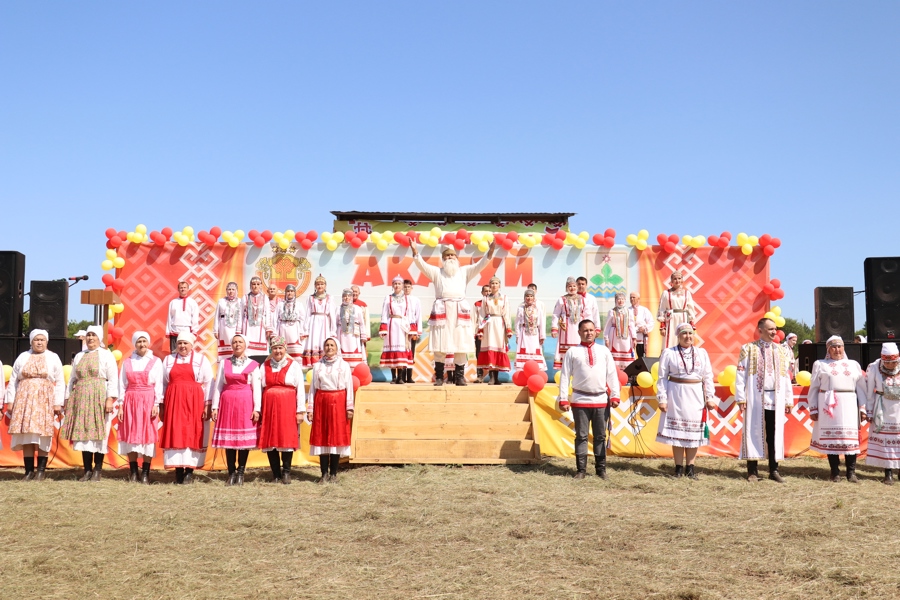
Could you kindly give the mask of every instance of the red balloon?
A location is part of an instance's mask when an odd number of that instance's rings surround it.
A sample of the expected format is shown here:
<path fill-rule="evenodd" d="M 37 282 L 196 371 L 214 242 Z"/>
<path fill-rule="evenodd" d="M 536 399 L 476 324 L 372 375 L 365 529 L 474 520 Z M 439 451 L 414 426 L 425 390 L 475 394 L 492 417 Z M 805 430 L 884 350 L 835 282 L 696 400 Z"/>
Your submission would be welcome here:
<path fill-rule="evenodd" d="M 553 245 L 552 244 L 553 240 L 555 239 L 551 234 L 547 233 L 542 238 L 542 245 L 547 246 Z"/>
<path fill-rule="evenodd" d="M 406 233 L 407 237 L 412 239 L 412 242 L 417 243 L 419 242 L 419 235 L 416 231 L 411 230 Z M 468 243 L 468 236 L 466 242 Z"/>
<path fill-rule="evenodd" d="M 113 237 L 113 236 L 117 234 L 117 231 L 113 228 L 108 228 L 105 232 L 105 234 L 108 239 Z"/>
<path fill-rule="evenodd" d="M 567 232 L 561 229 L 557 231 L 555 235 L 556 239 L 564 241 L 567 237 Z"/>
<path fill-rule="evenodd" d="M 513 384 L 518 386 L 523 387 L 527 384 L 527 380 L 528 376 L 524 371 L 520 370 L 513 373 L 512 379 Z"/>
<path fill-rule="evenodd" d="M 352 384 L 354 393 L 358 390 L 361 384 L 361 383 L 358 377 L 354 376 L 352 376 Z"/>
<path fill-rule="evenodd" d="M 618 369 L 617 367 L 617 375 L 621 386 L 623 386 L 627 384 L 628 380 L 628 376 L 625 372 L 620 366 Z"/>
<path fill-rule="evenodd" d="M 393 238 L 398 244 L 402 244 L 404 240 L 405 241 L 406 241 L 408 245 L 408 241 L 407 237 L 404 233 L 398 232 L 393 233 Z"/>
<path fill-rule="evenodd" d="M 166 237 L 166 242 L 169 238 L 170 239 L 173 233 L 172 229 L 168 227 L 166 227 L 161 230 L 161 234 Z"/>
<path fill-rule="evenodd" d="M 781 244 L 781 240 L 778 238 L 772 238 L 771 243 L 772 247 L 779 248 Z"/>
<path fill-rule="evenodd" d="M 659 245 L 662 246 L 667 242 L 667 238 L 665 234 L 663 233 L 659 233 L 656 238 Z"/>
<path fill-rule="evenodd" d="M 196 233 L 196 237 L 201 243 L 208 244 L 207 237 L 207 232 L 203 230 L 200 231 Z"/>
<path fill-rule="evenodd" d="M 673 253 L 676 249 L 676 245 L 674 242 L 668 241 L 664 244 L 663 249 L 668 253 Z"/>
<path fill-rule="evenodd" d="M 445 234 L 443 243 L 448 244 L 453 244 L 457 241 L 456 234 L 451 232 Z"/>
<path fill-rule="evenodd" d="M 354 248 L 360 248 L 363 242 L 357 237 L 355 237 L 350 240 L 350 246 Z"/>
<path fill-rule="evenodd" d="M 770 280 L 770 282 L 775 288 L 779 288 L 781 287 L 781 283 L 779 279 L 775 278 L 774 278 Z"/>
<path fill-rule="evenodd" d="M 545 384 L 544 380 L 539 375 L 535 374 L 530 376 L 527 380 L 527 386 L 530 392 L 536 394 L 542 390 Z"/>
<path fill-rule="evenodd" d="M 782 330 L 778 330 L 776 334 L 776 338 L 779 343 L 783 342 L 784 338 L 785 338 L 785 334 Z"/>
<path fill-rule="evenodd" d="M 254 239 L 253 237 L 253 242 L 254 246 L 258 248 L 262 248 L 265 244 L 266 243 L 264 238 L 263 237 L 258 235 Z"/>
<path fill-rule="evenodd" d="M 719 241 L 719 236 L 714 235 L 710 235 L 707 239 L 708 243 L 712 246 L 717 246 Z"/>
<path fill-rule="evenodd" d="M 549 378 L 547 373 L 545 372 L 547 371 L 539 371 L 536 375 L 540 376 L 544 384 L 548 383 Z"/>
<path fill-rule="evenodd" d="M 594 245 L 599 246 L 604 245 L 605 240 L 605 236 L 599 233 L 596 233 L 592 238 Z"/>
<path fill-rule="evenodd" d="M 502 233 L 496 233 L 494 236 L 494 242 L 499 245 L 502 245 L 503 243 L 506 239 L 506 234 Z"/>
<path fill-rule="evenodd" d="M 732 236 L 731 236 L 730 232 L 724 230 L 720 236 L 720 237 L 725 238 L 730 241 Z"/>
<path fill-rule="evenodd" d="M 113 275 L 106 273 L 108 274 L 104 274 L 101 278 L 101 281 L 106 285 L 111 285 L 114 279 Z"/>
<path fill-rule="evenodd" d="M 318 237 L 318 233 L 314 230 L 310 230 L 306 235 L 307 239 L 310 241 L 315 241 Z"/>
<path fill-rule="evenodd" d="M 468 239 L 468 233 L 465 228 L 460 228 L 456 233 L 457 238 L 461 238 Z"/>
<path fill-rule="evenodd" d="M 719 244 L 719 245 L 722 249 L 727 248 L 730 244 L 730 238 L 720 237 Z"/>
<path fill-rule="evenodd" d="M 615 238 L 616 234 L 616 233 L 615 229 L 611 228 L 607 228 L 604 233 L 604 237 L 610 237 Z"/>
<path fill-rule="evenodd" d="M 122 237 L 121 239 L 118 235 L 114 235 L 114 236 L 110 238 L 109 243 L 113 248 L 117 248 L 121 246 L 123 242 Z"/>
<path fill-rule="evenodd" d="M 306 239 L 301 242 L 300 243 L 302 249 L 307 250 L 311 249 L 313 242 L 308 239 Z"/>
<path fill-rule="evenodd" d="M 668 237 L 668 241 L 673 242 L 671 243 L 677 244 L 681 240 L 680 239 L 677 234 L 670 234 Z"/>
<path fill-rule="evenodd" d="M 528 375 L 529 377 L 540 372 L 540 367 L 536 361 L 532 360 L 527 360 L 524 365 L 522 371 Z"/>
<path fill-rule="evenodd" d="M 514 244 L 512 240 L 507 239 L 502 242 L 501 246 L 507 251 L 512 250 Z"/>
<path fill-rule="evenodd" d="M 775 289 L 775 287 L 770 283 L 768 283 L 763 286 L 763 293 L 767 295 L 768 295 L 772 294 Z"/>
<path fill-rule="evenodd" d="M 125 240 L 127 239 L 127 233 L 125 230 L 121 230 L 116 234 L 120 239 Z"/>
<path fill-rule="evenodd" d="M 156 245 L 160 246 L 164 246 L 167 241 L 167 238 L 161 232 L 155 240 Z"/>
<path fill-rule="evenodd" d="M 453 242 L 454 247 L 458 250 L 463 250 L 466 244 L 465 240 L 458 239 Z"/>
<path fill-rule="evenodd" d="M 125 286 L 125 281 L 121 278 L 116 278 L 109 284 L 116 292 L 123 290 Z"/>
<path fill-rule="evenodd" d="M 362 379 L 362 374 L 366 372 L 370 371 L 370 369 L 366 363 L 358 363 L 352 370 L 352 374 Z"/>
<path fill-rule="evenodd" d="M 111 242 L 109 241 L 107 241 L 106 246 L 107 249 L 115 249 L 111 244 Z"/>
<path fill-rule="evenodd" d="M 510 232 L 509 231 L 506 235 L 507 239 L 510 240 L 515 243 L 518 239 L 518 233 L 514 231 Z"/>
<path fill-rule="evenodd" d="M 257 230 L 253 229 L 252 229 L 248 231 L 247 236 L 248 238 L 252 240 L 259 236 L 260 234 Z M 219 232 L 220 236 L 221 232 Z"/>
<path fill-rule="evenodd" d="M 271 240 L 273 236 L 272 232 L 269 230 L 264 230 L 261 234 L 261 235 L 265 241 L 266 242 L 272 241 Z"/>
<path fill-rule="evenodd" d="M 297 242 L 299 243 L 305 240 L 307 235 L 303 232 L 296 232 L 294 237 Z"/>
<path fill-rule="evenodd" d="M 763 254 L 766 256 L 773 256 L 775 252 L 775 247 L 771 245 L 767 245 L 763 247 Z"/>
<path fill-rule="evenodd" d="M 353 230 L 349 230 L 344 233 L 345 240 L 351 240 L 355 238 L 356 236 L 355 232 L 351 231 Z"/>
<path fill-rule="evenodd" d="M 558 239 L 554 239 L 551 245 L 556 250 L 560 250 L 562 249 L 564 245 L 563 240 L 556 238 Z"/>
<path fill-rule="evenodd" d="M 603 245 L 607 248 L 611 248 L 615 245 L 615 241 L 613 237 L 606 237 Z"/>
<path fill-rule="evenodd" d="M 220 236 L 222 232 L 221 228 L 216 226 L 211 228 L 210 227 L 209 234 L 216 238 Z"/>
<path fill-rule="evenodd" d="M 110 336 L 114 339 L 120 339 L 124 334 L 123 328 L 119 327 L 112 327 L 108 330 Z"/>
<path fill-rule="evenodd" d="M 366 241 L 368 237 L 368 233 L 364 231 L 362 231 L 357 234 L 357 239 L 359 239 L 363 242 L 365 242 Z"/>
<path fill-rule="evenodd" d="M 758 242 L 760 246 L 766 246 L 770 245 L 772 238 L 773 237 L 769 234 L 764 234 L 759 238 Z"/>
<path fill-rule="evenodd" d="M 785 294 L 785 293 L 781 288 L 774 290 L 773 295 L 777 301 L 784 298 Z"/>

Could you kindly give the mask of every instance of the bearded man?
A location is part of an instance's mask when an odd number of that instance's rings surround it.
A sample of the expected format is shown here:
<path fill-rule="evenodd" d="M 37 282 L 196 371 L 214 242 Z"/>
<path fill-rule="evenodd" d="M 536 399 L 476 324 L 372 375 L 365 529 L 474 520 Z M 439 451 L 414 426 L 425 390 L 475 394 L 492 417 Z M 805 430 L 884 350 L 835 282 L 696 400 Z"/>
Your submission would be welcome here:
<path fill-rule="evenodd" d="M 461 268 L 455 248 L 447 247 L 442 252 L 442 267 L 427 264 L 421 257 L 412 240 L 410 244 L 416 264 L 420 271 L 434 283 L 435 299 L 429 320 L 430 329 L 429 348 L 434 355 L 435 381 L 436 387 L 444 384 L 444 360 L 446 356 L 452 354 L 454 358 L 454 383 L 459 386 L 466 385 L 464 372 L 468 353 L 474 352 L 474 328 L 472 307 L 466 299 L 465 294 L 467 284 L 486 267 L 494 252 L 496 246 L 492 243 L 487 254 L 475 263 Z"/>

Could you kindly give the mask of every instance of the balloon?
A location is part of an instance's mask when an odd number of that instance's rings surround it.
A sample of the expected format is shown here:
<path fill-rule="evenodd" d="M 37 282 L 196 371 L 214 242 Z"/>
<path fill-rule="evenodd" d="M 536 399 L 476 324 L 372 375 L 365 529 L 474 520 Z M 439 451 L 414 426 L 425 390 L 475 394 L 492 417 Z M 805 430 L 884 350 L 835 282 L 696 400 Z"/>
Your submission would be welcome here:
<path fill-rule="evenodd" d="M 719 236 L 714 235 L 710 235 L 708 239 L 710 245 L 713 246 L 717 246 L 719 242 Z"/>
<path fill-rule="evenodd" d="M 748 243 L 748 237 L 746 233 L 741 232 L 737 235 L 736 242 L 737 246 L 742 246 Z"/>
<path fill-rule="evenodd" d="M 619 381 L 622 386 L 626 385 L 628 381 L 628 376 L 623 369 L 619 367 L 618 369 L 617 367 L 617 374 Z"/>
<path fill-rule="evenodd" d="M 361 383 L 358 377 L 354 376 L 352 376 L 352 383 L 354 394 L 358 390 L 361 384 Z"/>
<path fill-rule="evenodd" d="M 774 315 L 779 316 L 782 314 L 782 309 L 778 306 L 772 306 L 771 311 Z"/>
<path fill-rule="evenodd" d="M 527 384 L 528 380 L 528 376 L 523 370 L 519 370 L 514 372 L 512 379 L 513 384 L 517 386 L 523 387 Z"/>
<path fill-rule="evenodd" d="M 164 227 L 160 232 L 167 240 L 171 238 L 173 231 L 172 229 L 168 227 Z"/>
<path fill-rule="evenodd" d="M 658 381 L 659 377 L 658 373 L 659 367 L 659 363 L 657 362 L 652 365 L 650 372 L 654 382 Z"/>
<path fill-rule="evenodd" d="M 116 362 L 120 362 L 122 359 L 123 355 L 121 351 L 117 349 L 116 349 L 112 351 L 112 354 Z"/>
<path fill-rule="evenodd" d="M 772 311 L 766 311 L 768 312 L 764 313 L 763 318 L 767 319 L 774 320 L 775 316 L 776 316 L 774 312 Z"/>
<path fill-rule="evenodd" d="M 729 389 L 731 394 L 734 395 L 736 394 L 736 384 L 737 383 L 733 382 L 729 384 Z"/>
<path fill-rule="evenodd" d="M 636 381 L 639 387 L 644 388 L 648 388 L 652 387 L 653 383 L 653 379 L 649 372 L 642 372 L 637 375 Z"/>
<path fill-rule="evenodd" d="M 483 241 L 479 243 L 477 247 L 480 252 L 487 252 L 489 249 L 489 245 L 487 242 Z"/>
<path fill-rule="evenodd" d="M 3 373 L 4 381 L 8 383 L 11 377 L 12 373 L 12 367 L 9 365 L 3 365 Z M 66 383 L 68 383 L 68 374 L 65 370 L 65 366 L 63 366 Z M 71 365 L 65 365 L 69 367 L 69 372 L 71 369 Z"/>
<path fill-rule="evenodd" d="M 124 304 L 120 303 L 118 303 L 110 306 L 111 310 L 116 314 L 118 314 L 124 311 Z"/>
<path fill-rule="evenodd" d="M 66 384 L 68 385 L 72 369 L 71 365 L 64 365 L 63 368 L 64 379 Z M 4 373 L 7 367 L 4 365 Z M 7 374 L 7 382 L 9 376 Z M 11 367 L 10 372 L 11 374 Z"/>
<path fill-rule="evenodd" d="M 120 278 L 115 278 L 110 285 L 114 291 L 119 292 L 124 289 L 125 285 L 124 279 Z"/>
<path fill-rule="evenodd" d="M 663 246 L 665 245 L 667 241 L 668 241 L 666 235 L 663 233 L 661 233 L 657 235 L 656 239 L 658 243 L 658 245 Z"/>
<path fill-rule="evenodd" d="M 771 246 L 775 248 L 779 248 L 781 244 L 781 242 L 779 238 L 772 238 L 771 242 Z"/>
<path fill-rule="evenodd" d="M 357 237 L 355 237 L 350 240 L 350 243 L 351 247 L 356 248 L 360 248 L 363 242 L 362 240 Z"/>
<path fill-rule="evenodd" d="M 763 247 L 763 254 L 766 256 L 773 256 L 775 252 L 775 248 L 771 245 L 767 245 Z"/>
<path fill-rule="evenodd" d="M 561 371 L 557 371 L 554 376 L 554 383 L 558 385 L 560 384 Z"/>
<path fill-rule="evenodd" d="M 684 235 L 682 239 L 682 244 L 687 246 L 691 246 L 693 242 L 693 237 L 689 235 Z"/>
<path fill-rule="evenodd" d="M 613 239 L 616 235 L 616 233 L 615 229 L 611 228 L 607 228 L 604 232 L 604 237 L 613 237 Z"/>
<path fill-rule="evenodd" d="M 748 236 L 748 243 L 752 246 L 754 246 L 758 244 L 758 238 L 755 236 Z"/>
<path fill-rule="evenodd" d="M 357 234 L 356 235 L 357 238 L 361 240 L 361 242 L 365 242 L 368 239 L 369 235 L 366 231 L 362 231 Z"/>
<path fill-rule="evenodd" d="M 785 318 L 780 316 L 777 316 L 773 319 L 777 327 L 784 327 L 785 323 L 786 323 Z"/>
<path fill-rule="evenodd" d="M 638 239 L 645 240 L 649 239 L 649 234 L 648 230 L 644 229 L 643 229 L 639 231 L 637 235 Z"/>
<path fill-rule="evenodd" d="M 227 243 L 230 248 L 236 248 L 240 243 L 237 238 L 233 238 Z M 289 245 L 288 240 L 282 240 L 283 246 L 279 245 L 282 249 L 286 249 Z"/>
<path fill-rule="evenodd" d="M 638 239 L 638 241 L 635 246 L 637 250 L 641 251 L 645 250 L 648 246 L 645 240 L 643 239 Z"/>
<path fill-rule="evenodd" d="M 332 240 L 332 234 L 329 232 L 322 232 L 321 237 L 322 241 L 327 243 L 328 242 Z M 277 238 L 277 233 L 276 236 Z"/>
<path fill-rule="evenodd" d="M 333 239 L 331 239 L 326 242 L 326 247 L 329 251 L 333 251 L 336 250 L 338 243 Z"/>
<path fill-rule="evenodd" d="M 114 266 L 112 261 L 108 259 L 102 261 L 101 266 L 102 270 L 111 270 Z"/>
<path fill-rule="evenodd" d="M 216 238 L 218 238 L 221 234 L 222 233 L 222 229 L 218 227 L 213 227 L 209 229 L 209 234 Z M 251 237 L 255 237 L 259 234 L 254 232 L 254 235 L 249 236 Z"/>
<path fill-rule="evenodd" d="M 555 250 L 560 250 L 563 248 L 564 244 L 563 240 L 558 238 L 557 238 L 555 239 L 554 239 L 551 245 Z"/>
<path fill-rule="evenodd" d="M 599 246 L 603 244 L 605 240 L 605 236 L 599 233 L 598 233 L 593 236 L 592 240 L 594 244 L 594 245 Z"/>
<path fill-rule="evenodd" d="M 111 260 L 115 259 L 117 256 L 117 252 L 111 249 L 106 251 L 106 257 Z"/>
<path fill-rule="evenodd" d="M 741 246 L 741 251 L 743 255 L 748 256 L 753 253 L 752 252 L 752 246 L 748 243 L 746 243 Z"/>
<path fill-rule="evenodd" d="M 629 245 L 634 246 L 636 245 L 638 241 L 638 237 L 634 234 L 628 234 L 626 238 L 626 243 Z"/>
<path fill-rule="evenodd" d="M 529 377 L 536 374 L 540 371 L 540 367 L 536 361 L 532 360 L 529 360 L 525 362 L 522 370 L 526 373 Z"/>
<path fill-rule="evenodd" d="M 507 233 L 507 239 L 511 240 L 514 243 L 518 241 L 519 239 L 519 235 L 516 231 L 512 231 Z M 586 232 L 582 232 L 585 233 L 586 235 Z"/>
<path fill-rule="evenodd" d="M 735 381 L 737 369 L 735 365 L 728 365 L 725 369 L 720 375 L 720 379 L 719 381 L 720 385 L 729 385 Z"/>
<path fill-rule="evenodd" d="M 545 384 L 545 382 L 539 375 L 535 374 L 530 376 L 527 380 L 527 386 L 530 392 L 536 394 L 542 390 Z"/>
<path fill-rule="evenodd" d="M 106 229 L 105 234 L 108 239 L 110 239 L 117 234 L 117 231 L 113 228 L 110 228 Z"/>
<path fill-rule="evenodd" d="M 775 288 L 771 283 L 766 283 L 763 287 L 763 293 L 767 295 L 771 295 Z"/>
<path fill-rule="evenodd" d="M 305 379 L 306 383 L 311 383 L 313 373 L 312 369 L 309 369 L 305 375 Z"/>
<path fill-rule="evenodd" d="M 376 247 L 379 251 L 383 251 L 387 249 L 388 243 L 384 240 L 379 240 L 376 245 Z"/>
<path fill-rule="evenodd" d="M 263 237 L 262 236 L 258 236 L 253 239 L 253 243 L 255 247 L 260 248 L 261 248 L 265 245 L 265 241 Z"/>
<path fill-rule="evenodd" d="M 675 252 L 676 248 L 676 244 L 674 242 L 668 241 L 664 244 L 663 248 L 667 253 L 671 253 Z"/>
<path fill-rule="evenodd" d="M 801 371 L 797 373 L 795 378 L 798 385 L 804 387 L 810 386 L 811 380 L 811 373 L 807 371 Z"/>
<path fill-rule="evenodd" d="M 785 293 L 783 290 L 779 288 L 774 291 L 772 297 L 776 300 L 784 299 Z"/>
<path fill-rule="evenodd" d="M 104 274 L 101 278 L 101 280 L 104 284 L 109 286 L 112 285 L 112 284 L 115 279 L 112 274 Z"/>
<path fill-rule="evenodd" d="M 123 241 L 118 235 L 114 235 L 109 241 L 110 245 L 114 248 L 118 248 L 122 245 Z"/>
<path fill-rule="evenodd" d="M 615 241 L 614 237 L 607 236 L 604 241 L 603 245 L 607 248 L 611 248 L 615 245 Z"/>
<path fill-rule="evenodd" d="M 313 244 L 313 243 L 310 239 L 305 239 L 300 243 L 301 247 L 305 250 L 310 250 Z"/>
<path fill-rule="evenodd" d="M 310 242 L 315 241 L 318 237 L 318 233 L 314 230 L 310 230 L 306 235 L 307 240 L 312 241 Z"/>

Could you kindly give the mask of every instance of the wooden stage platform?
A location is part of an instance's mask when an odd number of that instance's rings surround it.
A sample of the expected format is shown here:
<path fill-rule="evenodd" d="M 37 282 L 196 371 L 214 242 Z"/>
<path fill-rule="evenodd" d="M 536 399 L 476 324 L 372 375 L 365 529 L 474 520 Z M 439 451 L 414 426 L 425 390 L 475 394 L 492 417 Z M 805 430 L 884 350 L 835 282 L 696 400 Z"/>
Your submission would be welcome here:
<path fill-rule="evenodd" d="M 541 454 L 533 423 L 534 405 L 527 389 L 512 385 L 470 384 L 466 387 L 451 385 L 436 387 L 431 384 L 407 384 L 401 385 L 374 383 L 358 390 L 355 402 L 355 413 L 352 425 L 352 450 L 350 462 L 360 464 L 390 463 L 485 464 L 521 464 L 539 462 Z"/>

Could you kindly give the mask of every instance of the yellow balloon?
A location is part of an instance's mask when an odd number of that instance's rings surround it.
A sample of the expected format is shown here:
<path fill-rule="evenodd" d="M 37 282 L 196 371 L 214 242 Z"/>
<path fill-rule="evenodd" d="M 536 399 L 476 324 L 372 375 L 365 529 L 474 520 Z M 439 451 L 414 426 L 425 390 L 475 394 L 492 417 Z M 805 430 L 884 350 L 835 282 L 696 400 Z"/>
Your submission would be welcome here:
<path fill-rule="evenodd" d="M 648 230 L 644 229 L 643 229 L 639 231 L 637 235 L 638 239 L 645 240 L 649 239 L 649 234 Z"/>
<path fill-rule="evenodd" d="M 123 355 L 121 351 L 117 349 L 116 349 L 111 352 L 113 356 L 116 361 L 117 362 L 121 361 Z"/>
<path fill-rule="evenodd" d="M 658 372 L 659 368 L 659 366 L 658 362 L 652 365 L 650 372 L 652 377 L 654 381 L 657 381 L 659 378 Z"/>
<path fill-rule="evenodd" d="M 194 230 L 191 226 L 187 226 L 183 228 L 182 233 L 187 236 L 191 236 L 194 234 Z"/>
<path fill-rule="evenodd" d="M 381 239 L 385 240 L 387 243 L 391 243 L 393 240 L 393 232 L 389 230 L 385 230 L 381 235 Z"/>
<path fill-rule="evenodd" d="M 748 243 L 748 238 L 747 234 L 742 232 L 737 235 L 736 239 L 736 243 L 738 246 L 742 246 Z"/>
<path fill-rule="evenodd" d="M 555 384 L 559 385 L 560 381 L 561 373 L 560 371 L 557 371 L 554 376 L 554 380 Z"/>
<path fill-rule="evenodd" d="M 724 386 L 732 384 L 735 380 L 737 370 L 735 365 L 728 365 L 725 369 L 720 376 L 719 383 Z"/>
<path fill-rule="evenodd" d="M 232 237 L 227 243 L 230 248 L 236 248 L 240 243 L 237 238 Z M 290 243 L 286 240 L 282 240 L 282 242 L 278 245 L 283 249 L 287 249 Z"/>
<path fill-rule="evenodd" d="M 575 240 L 579 239 L 577 235 L 576 235 L 572 232 L 567 232 L 566 234 L 565 243 L 570 245 L 574 244 Z"/>
<path fill-rule="evenodd" d="M 333 239 L 333 234 L 330 232 L 322 232 L 320 238 L 321 236 L 322 241 L 327 243 Z"/>
<path fill-rule="evenodd" d="M 115 268 L 120 269 L 124 267 L 125 266 L 125 262 L 124 258 L 120 257 L 117 257 L 112 261 Z"/>
<path fill-rule="evenodd" d="M 135 232 L 133 236 L 132 242 L 138 244 L 142 243 L 144 241 L 145 237 L 143 234 Z"/>
<path fill-rule="evenodd" d="M 113 269 L 114 266 L 112 261 L 108 259 L 105 259 L 107 260 L 102 261 L 101 266 L 102 269 L 107 271 Z"/>
<path fill-rule="evenodd" d="M 63 365 L 64 380 L 67 386 L 68 385 L 70 378 L 72 368 L 71 365 Z M 5 371 L 5 366 L 4 369 Z"/>
<path fill-rule="evenodd" d="M 763 318 L 772 320 L 774 321 L 776 314 L 772 311 L 767 311 L 763 316 Z"/>
<path fill-rule="evenodd" d="M 693 237 L 689 235 L 685 235 L 684 237 L 683 235 L 682 241 L 683 245 L 690 246 L 692 246 L 693 238 Z"/>
<path fill-rule="evenodd" d="M 308 370 L 305 376 L 305 380 L 307 383 L 311 383 L 313 374 L 313 372 L 311 368 L 310 370 Z"/>
<path fill-rule="evenodd" d="M 7 384 L 9 382 L 12 372 L 12 367 L 9 365 L 3 365 L 3 372 L 4 380 Z M 68 384 L 68 377 L 65 371 L 65 366 L 64 368 L 64 375 L 66 375 L 65 379 Z"/>
<path fill-rule="evenodd" d="M 748 256 L 752 254 L 753 248 L 749 243 L 746 243 L 741 246 L 741 250 L 743 255 Z"/>
<path fill-rule="evenodd" d="M 758 245 L 758 237 L 756 236 L 748 236 L 747 243 L 748 243 L 752 246 L 754 246 Z"/>
<path fill-rule="evenodd" d="M 337 243 L 341 243 L 344 241 L 345 237 L 343 232 L 335 232 L 333 235 L 332 239 L 334 239 Z M 293 235 L 290 236 L 293 238 Z"/>
<path fill-rule="evenodd" d="M 736 384 L 737 383 L 734 382 L 730 383 L 729 388 L 731 394 L 734 395 L 736 394 Z"/>
<path fill-rule="evenodd" d="M 124 311 L 124 304 L 120 303 L 116 303 L 118 304 L 111 305 L 110 308 L 113 313 L 116 314 L 120 313 Z"/>
<path fill-rule="evenodd" d="M 478 250 L 481 252 L 487 252 L 489 248 L 489 243 L 483 241 L 477 245 Z"/>
<path fill-rule="evenodd" d="M 781 316 L 782 312 L 782 309 L 778 306 L 773 306 L 770 312 L 771 312 L 776 316 Z"/>
<path fill-rule="evenodd" d="M 796 374 L 796 381 L 799 386 L 805 387 L 809 386 L 811 382 L 811 373 L 807 371 L 801 371 Z"/>
<path fill-rule="evenodd" d="M 187 246 L 190 241 L 191 240 L 183 235 L 177 240 L 178 245 L 182 247 L 183 247 Z"/>
<path fill-rule="evenodd" d="M 481 232 L 473 232 L 471 235 L 471 242 L 477 246 L 478 245 L 482 242 L 484 238 L 484 234 Z"/>
<path fill-rule="evenodd" d="M 628 234 L 626 237 L 626 243 L 629 245 L 633 246 L 637 245 L 638 239 L 637 235 L 633 234 Z"/>
<path fill-rule="evenodd" d="M 579 249 L 583 249 L 584 248 L 586 244 L 585 240 L 584 240 L 579 237 L 575 240 L 574 245 L 575 247 Z"/>
<path fill-rule="evenodd" d="M 283 237 L 290 239 L 294 239 L 295 235 L 296 232 L 292 230 L 288 229 L 283 233 Z"/>
<path fill-rule="evenodd" d="M 108 307 L 107 314 L 108 320 L 111 321 L 115 318 L 115 313 L 113 312 L 111 307 Z"/>
<path fill-rule="evenodd" d="M 326 246 L 327 250 L 332 251 L 336 250 L 338 243 L 334 239 L 330 239 L 326 244 Z M 382 243 L 384 242 L 379 242 Z"/>
<path fill-rule="evenodd" d="M 438 243 L 438 238 L 431 236 L 428 241 L 428 246 L 432 247 L 436 247 Z M 385 246 L 386 248 L 386 243 Z"/>
<path fill-rule="evenodd" d="M 116 250 L 110 249 L 106 250 L 106 255 L 107 259 L 112 260 L 116 258 L 117 254 Z"/>
<path fill-rule="evenodd" d="M 147 230 L 147 227 L 143 224 L 138 224 L 135 228 L 135 232 L 142 234 L 146 234 Z"/>
<path fill-rule="evenodd" d="M 489 232 L 485 234 L 485 238 L 484 238 L 489 244 L 494 242 L 494 234 Z"/>
<path fill-rule="evenodd" d="M 376 247 L 379 251 L 383 251 L 387 249 L 388 244 L 387 243 L 384 239 L 377 241 Z"/>
<path fill-rule="evenodd" d="M 126 235 L 126 240 L 129 242 L 133 242 L 133 236 L 134 236 L 133 232 L 128 232 Z"/>
<path fill-rule="evenodd" d="M 241 240 L 245 237 L 245 233 L 244 231 L 239 229 L 234 232 L 234 236 L 240 241 Z M 291 237 L 291 239 L 293 239 L 293 235 L 289 237 Z"/>
<path fill-rule="evenodd" d="M 586 241 L 591 237 L 587 231 L 583 231 L 578 234 L 579 238 Z"/>
<path fill-rule="evenodd" d="M 643 239 L 638 239 L 638 241 L 635 246 L 636 249 L 641 251 L 645 250 L 648 246 L 647 242 Z"/>
<path fill-rule="evenodd" d="M 441 233 L 441 229 L 437 227 L 433 227 L 430 231 L 431 236 L 438 237 L 440 237 Z"/>
<path fill-rule="evenodd" d="M 786 322 L 785 318 L 784 318 L 780 316 L 776 316 L 773 320 L 778 328 L 784 327 L 784 326 Z"/>
<path fill-rule="evenodd" d="M 376 244 L 380 241 L 382 240 L 382 234 L 379 232 L 373 232 L 369 237 L 368 239 L 372 241 L 372 242 Z"/>
<path fill-rule="evenodd" d="M 644 388 L 648 388 L 652 387 L 653 383 L 653 379 L 650 373 L 645 371 L 638 374 L 636 381 L 639 387 Z"/>

